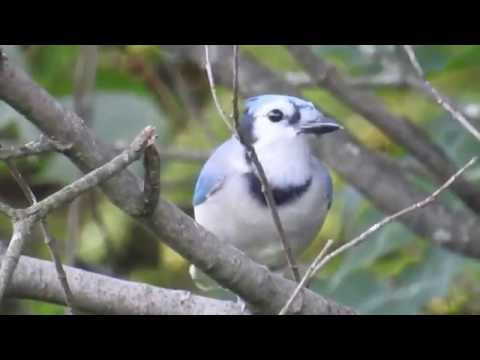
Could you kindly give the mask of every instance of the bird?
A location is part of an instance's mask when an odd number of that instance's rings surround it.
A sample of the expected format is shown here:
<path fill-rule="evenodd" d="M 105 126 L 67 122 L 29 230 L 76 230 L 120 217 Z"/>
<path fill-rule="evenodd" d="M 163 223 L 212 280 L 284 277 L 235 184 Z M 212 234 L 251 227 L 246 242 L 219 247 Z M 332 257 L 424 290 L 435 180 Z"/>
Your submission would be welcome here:
<path fill-rule="evenodd" d="M 312 139 L 343 128 L 338 122 L 310 102 L 294 96 L 269 94 L 248 98 L 245 102 L 245 108 L 238 127 L 238 136 L 233 135 L 213 152 L 201 169 L 195 185 L 193 197 L 194 220 L 221 240 L 231 244 L 255 261 L 273 271 L 287 270 L 286 256 L 254 166 L 241 140 L 248 143 L 253 147 L 264 170 L 288 242 L 295 258 L 308 248 L 320 230 L 331 206 L 333 189 L 331 177 L 327 168 L 315 154 Z M 206 290 L 212 288 L 212 283 L 207 276 L 192 264 L 189 271 L 197 286 Z"/>

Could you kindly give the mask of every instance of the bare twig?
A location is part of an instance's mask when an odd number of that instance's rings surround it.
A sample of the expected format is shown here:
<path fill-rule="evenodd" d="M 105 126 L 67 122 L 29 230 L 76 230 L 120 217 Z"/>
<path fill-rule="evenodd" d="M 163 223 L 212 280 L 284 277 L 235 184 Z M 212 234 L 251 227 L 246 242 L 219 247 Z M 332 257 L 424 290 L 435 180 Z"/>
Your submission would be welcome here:
<path fill-rule="evenodd" d="M 205 66 L 208 78 L 212 96 L 213 99 L 218 112 L 225 123 L 230 130 L 230 131 L 234 132 L 234 129 L 231 124 L 219 101 L 217 97 L 215 82 L 213 76 L 212 69 L 209 56 L 209 49 L 208 45 L 205 45 Z"/>
<path fill-rule="evenodd" d="M 292 253 L 291 247 L 288 242 L 277 210 L 272 191 L 270 187 L 264 170 L 257 156 L 254 146 L 243 138 L 238 130 L 239 124 L 238 95 L 238 45 L 234 45 L 233 50 L 233 96 L 232 100 L 234 129 L 231 129 L 233 133 L 245 148 L 247 155 L 254 165 L 256 171 L 254 172 L 262 186 L 262 190 L 268 206 L 271 212 L 273 221 L 276 228 L 285 253 L 287 263 L 294 279 L 298 282 L 300 281 L 300 275 Z M 206 67 L 213 99 L 222 118 L 230 125 L 230 123 L 226 117 L 225 113 L 216 99 L 216 90 L 214 86 L 212 71 L 210 62 L 208 56 L 208 46 L 205 46 L 206 54 Z"/>
<path fill-rule="evenodd" d="M 392 114 L 378 98 L 370 93 L 354 87 L 349 83 L 348 78 L 341 74 L 333 64 L 327 62 L 316 54 L 309 46 L 299 45 L 287 45 L 288 49 L 295 58 L 303 67 L 317 85 L 322 87 L 380 129 L 389 137 L 400 145 L 405 147 L 424 167 L 434 174 L 438 181 L 442 183 L 448 179 L 456 172 L 457 168 L 450 158 L 440 146 L 432 142 L 426 131 L 406 118 Z M 480 213 L 480 191 L 476 185 L 460 177 L 451 188 L 474 212 Z M 341 135 L 337 135 L 335 141 L 340 149 Z"/>
<path fill-rule="evenodd" d="M 357 237 L 345 244 L 323 258 L 316 268 L 316 272 L 333 258 L 343 252 L 357 245 L 363 241 L 374 232 L 378 231 L 380 228 L 402 216 L 408 213 L 426 206 L 430 204 L 462 174 L 477 161 L 477 157 L 474 157 L 441 186 L 429 196 L 423 200 L 414 204 L 387 217 L 372 226 L 366 231 Z"/>
<path fill-rule="evenodd" d="M 48 230 L 47 225 L 45 220 L 41 220 L 40 224 L 45 243 L 49 250 L 51 257 L 54 262 L 57 273 L 58 279 L 60 282 L 64 291 L 65 298 L 65 302 L 69 308 L 69 312 L 73 314 L 76 313 L 74 305 L 73 295 L 70 289 L 66 275 L 63 267 L 58 249 L 57 243 Z M 36 197 L 16 166 L 11 160 L 7 160 L 6 162 L 12 175 L 22 190 L 30 205 L 37 203 Z"/>
<path fill-rule="evenodd" d="M 425 92 L 430 96 L 434 98 L 436 102 L 465 128 L 469 132 L 478 140 L 480 141 L 480 133 L 468 120 L 463 114 L 461 110 L 457 109 L 449 100 L 434 88 L 431 84 L 426 78 L 422 69 L 416 57 L 414 49 L 411 45 L 403 45 L 403 48 L 409 60 L 412 67 L 415 71 L 417 75 L 422 81 L 422 87 Z"/>
<path fill-rule="evenodd" d="M 273 220 L 279 235 L 284 251 L 288 265 L 292 273 L 293 278 L 296 282 L 300 282 L 300 275 L 294 258 L 292 252 L 291 247 L 287 239 L 277 210 L 275 201 L 264 170 L 257 156 L 254 146 L 244 139 L 242 137 L 238 131 L 239 123 L 238 96 L 239 89 L 238 88 L 238 64 L 239 62 L 238 45 L 235 44 L 233 54 L 233 112 L 235 128 L 236 128 L 239 139 L 247 151 L 247 156 L 250 158 L 256 169 L 255 175 L 256 174 L 262 186 L 262 191 L 265 197 L 268 206 L 271 212 Z"/>
<path fill-rule="evenodd" d="M 20 220 L 13 223 L 13 231 L 11 239 L 0 266 L 0 304 L 4 297 L 5 291 L 9 283 L 22 251 L 27 236 L 31 233 L 34 223 L 29 217 L 25 220 Z"/>
<path fill-rule="evenodd" d="M 42 218 L 51 211 L 71 201 L 78 196 L 110 178 L 133 162 L 139 159 L 146 147 L 151 146 L 155 138 L 155 129 L 148 125 L 133 141 L 130 146 L 121 153 L 105 164 L 92 171 L 81 178 L 70 184 L 27 209 L 28 213 Z"/>
<path fill-rule="evenodd" d="M 285 315 L 288 311 L 293 302 L 302 289 L 304 288 L 309 281 L 316 273 L 316 268 L 321 260 L 329 249 L 333 243 L 333 240 L 329 239 L 321 251 L 314 260 L 307 270 L 301 281 L 298 285 L 285 305 L 278 314 L 281 315 Z"/>
<path fill-rule="evenodd" d="M 27 209 L 20 211 L 16 211 L 13 217 L 13 234 L 3 261 L 0 268 L 0 303 L 2 299 L 6 288 L 21 254 L 26 237 L 31 232 L 32 228 L 37 221 L 42 220 L 51 211 L 71 201 L 81 194 L 113 176 L 134 161 L 139 159 L 145 148 L 152 145 L 155 138 L 155 131 L 153 127 L 146 127 L 134 140 L 130 146 L 120 154 L 107 163 L 84 176 L 80 179 L 62 189 L 39 202 L 36 202 Z M 34 200 L 34 196 L 24 181 L 20 182 L 22 189 L 30 200 Z M 60 273 L 61 281 L 64 274 Z M 46 240 L 51 241 L 51 237 Z"/>
<path fill-rule="evenodd" d="M 148 146 L 145 150 L 144 159 L 144 167 L 145 171 L 144 180 L 144 196 L 145 206 L 144 210 L 145 214 L 151 214 L 155 209 L 157 205 L 160 194 L 160 156 L 158 151 L 154 143 L 152 146 Z"/>
<path fill-rule="evenodd" d="M 146 217 L 141 214 L 143 207 L 143 191 L 140 179 L 131 172 L 127 170 L 120 172 L 108 181 L 102 184 L 102 189 L 115 205 L 119 207 L 178 253 L 193 263 L 222 286 L 231 290 L 243 299 L 265 313 L 278 313 L 297 286 L 294 282 L 268 271 L 236 248 L 218 239 L 171 203 L 161 198 L 155 212 L 150 216 Z M 50 138 L 64 144 L 71 144 L 71 148 L 64 154 L 80 169 L 86 173 L 108 162 L 117 153 L 114 147 L 103 143 L 94 132 L 85 127 L 82 120 L 73 112 L 63 106 L 29 77 L 23 70 L 7 62 L 0 72 L 0 98 L 26 117 Z M 351 314 L 352 310 L 306 289 L 301 314 Z M 73 292 L 77 295 L 77 287 L 72 285 Z M 75 281 L 76 277 L 69 276 L 70 281 Z M 78 297 L 79 302 L 84 300 Z"/>
<path fill-rule="evenodd" d="M 426 206 L 432 202 L 446 189 L 463 173 L 477 161 L 477 157 L 474 157 L 441 186 L 425 199 L 410 206 L 392 215 L 386 217 L 381 221 L 375 224 L 358 236 L 325 256 L 324 255 L 331 244 L 327 242 L 326 246 L 324 248 L 314 261 L 307 271 L 301 282 L 297 287 L 287 303 L 282 309 L 279 314 L 280 315 L 286 314 L 289 308 L 300 291 L 315 275 L 322 268 L 335 257 L 357 245 L 368 238 L 368 236 L 377 231 L 384 226 L 402 216 L 408 213 Z"/>
<path fill-rule="evenodd" d="M 9 159 L 25 157 L 33 155 L 37 155 L 48 152 L 55 151 L 55 147 L 51 143 L 43 134 L 38 140 L 32 141 L 20 146 L 13 146 L 5 147 L 0 145 L 0 160 L 7 160 Z"/>
<path fill-rule="evenodd" d="M 61 256 L 58 247 L 58 242 L 49 231 L 47 225 L 46 220 L 40 221 L 42 234 L 44 238 L 45 243 L 49 249 L 50 255 L 54 263 L 58 279 L 64 292 L 65 304 L 68 306 L 67 313 L 72 314 L 79 314 L 79 312 L 77 311 L 74 299 L 63 265 L 61 261 Z"/>
<path fill-rule="evenodd" d="M 380 210 L 388 214 L 394 213 L 430 195 L 409 182 L 409 174 L 395 161 L 387 161 L 378 151 L 370 150 L 352 136 L 350 131 L 346 130 L 316 143 L 318 152 L 326 163 L 347 181 L 352 184 L 371 201 Z M 470 211 L 462 210 L 453 211 L 442 202 L 438 201 L 430 205 L 427 211 L 408 214 L 398 220 L 418 235 L 436 244 L 468 257 L 480 257 L 480 241 L 477 241 L 480 227 L 475 215 Z M 240 56 L 243 70 L 240 85 L 240 94 L 244 96 L 261 93 L 278 92 L 302 97 L 301 92 L 267 67 L 253 59 Z M 480 203 L 475 184 L 462 182 L 466 178 L 460 177 L 449 188 L 459 195 L 471 208 L 475 208 L 475 202 Z M 230 46 L 219 46 L 217 51 L 221 54 L 215 74 L 220 85 L 229 86 L 232 82 L 232 73 L 230 67 L 222 65 L 226 62 L 222 59 L 229 55 Z M 203 69 L 203 61 L 199 60 L 199 46 L 167 46 L 168 50 L 174 54 L 180 54 Z M 438 160 L 438 171 L 442 171 L 442 177 L 435 173 L 439 186 L 458 170 L 447 158 L 447 162 Z M 444 228 L 444 224 L 452 224 L 446 236 L 439 236 L 439 228 Z M 422 137 L 415 137 L 412 133 L 412 138 L 417 142 L 423 142 Z M 311 62 L 316 62 L 318 58 L 315 55 Z M 433 173 L 430 167 L 424 167 Z M 279 309 L 285 305 L 284 301 Z M 424 165 L 425 161 L 418 162 Z M 371 107 L 369 102 L 366 107 Z"/>

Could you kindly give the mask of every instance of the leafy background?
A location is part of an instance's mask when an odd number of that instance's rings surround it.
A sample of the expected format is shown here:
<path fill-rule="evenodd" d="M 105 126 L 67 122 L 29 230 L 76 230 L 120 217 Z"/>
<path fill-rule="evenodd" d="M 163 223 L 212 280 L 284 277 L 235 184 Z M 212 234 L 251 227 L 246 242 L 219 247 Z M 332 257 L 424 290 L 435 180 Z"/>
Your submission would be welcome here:
<path fill-rule="evenodd" d="M 317 276 L 312 289 L 367 314 L 480 314 L 480 263 L 432 245 L 395 222 L 373 235 L 368 241 L 335 260 Z M 204 74 L 200 71 L 173 69 L 166 50 L 158 46 L 100 46 L 92 124 L 97 133 L 104 141 L 121 146 L 148 124 L 156 125 L 159 134 L 158 145 L 201 153 L 210 151 L 229 136 L 212 103 Z M 75 265 L 119 277 L 172 288 L 185 288 L 200 294 L 188 276 L 188 263 L 172 250 L 155 240 L 99 194 L 98 211 L 106 225 L 108 237 L 104 239 L 87 205 L 82 206 L 80 237 Z M 480 46 L 430 46 L 416 47 L 418 57 L 430 81 L 464 107 L 473 120 L 478 122 L 480 111 Z M 478 143 L 437 106 L 407 86 L 378 84 L 370 87 L 394 113 L 408 117 L 427 130 L 435 142 L 441 146 L 459 166 L 478 152 Z M 72 107 L 72 97 L 75 86 L 73 74 L 79 53 L 79 46 L 9 46 L 4 47 L 10 60 L 27 70 L 36 81 L 67 106 Z M 335 193 L 333 206 L 326 223 L 313 245 L 301 258 L 307 265 L 330 237 L 340 244 L 354 237 L 384 216 L 353 188 L 333 172 Z M 395 46 L 330 46 L 322 45 L 313 47 L 317 53 L 356 79 L 391 79 L 403 72 L 398 66 L 398 53 Z M 404 161 L 409 161 L 409 155 L 361 117 L 353 113 L 325 92 L 315 87 L 304 86 L 304 96 L 319 102 L 369 147 Z M 79 173 L 68 160 L 57 154 L 49 154 L 21 160 L 18 165 L 40 198 L 49 194 L 78 177 Z M 192 188 L 202 163 L 163 160 L 161 173 L 162 195 L 191 215 Z M 4 103 L 0 101 L 0 141 L 4 144 L 22 143 L 35 139 L 39 133 L 30 123 Z M 301 69 L 282 46 L 243 46 L 241 50 L 277 72 L 284 74 L 297 74 Z M 11 300 L 1 310 L 6 313 L 39 314 L 62 314 L 63 307 L 31 300 Z M 17 206 L 25 206 L 22 195 L 3 165 L 0 164 L 0 197 Z M 50 228 L 65 248 L 67 233 L 66 209 L 62 209 L 49 216 Z M 37 231 L 29 242 L 27 254 L 48 259 L 48 254 Z M 11 229 L 7 219 L 0 218 L 0 238 L 9 239 Z M 219 94 L 225 107 L 229 107 L 230 89 L 219 87 Z M 458 204 L 453 197 L 446 195 L 441 198 L 454 209 Z M 480 171 L 473 171 L 468 174 L 472 181 L 478 181 Z M 419 182 L 429 189 L 434 187 L 419 178 Z"/>

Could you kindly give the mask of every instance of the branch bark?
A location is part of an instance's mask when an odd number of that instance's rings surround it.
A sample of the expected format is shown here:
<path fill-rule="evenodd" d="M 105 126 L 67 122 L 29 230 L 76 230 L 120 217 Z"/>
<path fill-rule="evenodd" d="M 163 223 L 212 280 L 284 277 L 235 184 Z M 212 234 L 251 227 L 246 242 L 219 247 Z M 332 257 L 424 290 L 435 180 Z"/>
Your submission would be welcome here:
<path fill-rule="evenodd" d="M 456 167 L 441 148 L 431 142 L 428 135 L 425 131 L 406 119 L 390 113 L 379 99 L 367 92 L 352 86 L 349 81 L 340 74 L 335 66 L 326 62 L 315 54 L 310 47 L 301 45 L 288 45 L 288 49 L 295 58 L 305 69 L 317 85 L 325 89 L 383 131 L 392 139 L 403 146 L 441 181 L 445 181 L 457 171 Z M 452 187 L 453 191 L 476 213 L 480 213 L 480 189 L 469 182 L 464 178 L 460 178 Z"/>
<path fill-rule="evenodd" d="M 45 136 L 41 136 L 38 140 L 32 141 L 20 146 L 13 146 L 5 147 L 0 145 L 0 160 L 7 160 L 41 154 L 49 152 L 55 151 L 54 147 L 48 140 Z"/>
<path fill-rule="evenodd" d="M 425 198 L 429 194 L 418 189 L 408 180 L 406 171 L 394 162 L 387 159 L 379 153 L 368 149 L 357 141 L 348 131 L 344 130 L 321 139 L 318 143 L 320 158 L 361 192 L 380 210 L 387 214 L 392 214 L 404 208 Z M 480 228 L 480 224 L 476 216 L 469 211 L 451 211 L 439 202 L 437 202 L 414 214 L 405 215 L 400 221 L 417 234 L 430 240 L 435 243 L 446 247 L 466 256 L 480 258 L 480 242 L 478 235 Z M 251 96 L 267 93 L 282 93 L 301 97 L 300 91 L 267 68 L 248 58 L 240 57 L 240 93 L 245 96 Z M 233 77 L 228 65 L 228 60 L 231 56 L 231 48 L 224 46 L 218 46 L 216 56 L 211 58 L 212 63 L 215 67 L 219 83 L 225 86 L 230 86 Z M 198 61 L 201 57 L 201 46 L 163 46 L 169 51 L 176 54 L 180 57 L 201 65 Z M 456 184 L 457 188 L 462 181 L 458 179 Z"/>
<path fill-rule="evenodd" d="M 103 189 L 115 205 L 136 219 L 154 234 L 224 287 L 231 290 L 260 311 L 267 313 L 278 313 L 296 287 L 295 283 L 272 273 L 249 258 L 236 248 L 217 239 L 172 204 L 160 198 L 154 213 L 147 216 L 143 215 L 144 199 L 140 179 L 128 171 L 123 171 L 101 185 Z M 0 99 L 5 101 L 31 121 L 48 136 L 71 146 L 64 148 L 63 153 L 79 168 L 85 173 L 106 163 L 116 154 L 114 148 L 103 144 L 75 113 L 65 108 L 35 83 L 23 71 L 6 61 L 2 65 L 0 72 Z M 322 297 L 310 291 L 305 291 L 303 314 L 353 314 L 352 310 Z"/>
<path fill-rule="evenodd" d="M 249 311 L 242 311 L 241 305 L 231 302 L 212 299 L 191 294 L 185 291 L 170 290 L 144 284 L 117 279 L 70 267 L 65 265 L 65 271 L 68 277 L 72 291 L 75 295 L 75 303 L 78 308 L 89 313 L 127 315 L 189 315 L 200 314 L 234 315 L 249 314 Z M 54 265 L 50 262 L 29 257 L 22 256 L 19 261 L 15 272 L 6 293 L 7 297 L 31 299 L 65 305 L 63 290 L 58 282 Z M 0 253 L 0 262 L 5 261 L 5 256 Z"/>

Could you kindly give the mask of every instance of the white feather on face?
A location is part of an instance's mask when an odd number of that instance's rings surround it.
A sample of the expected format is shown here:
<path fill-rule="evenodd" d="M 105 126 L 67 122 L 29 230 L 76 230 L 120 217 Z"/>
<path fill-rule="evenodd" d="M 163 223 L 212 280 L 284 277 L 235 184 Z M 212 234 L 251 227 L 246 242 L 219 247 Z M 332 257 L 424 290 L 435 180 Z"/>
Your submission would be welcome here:
<path fill-rule="evenodd" d="M 280 141 L 289 140 L 297 136 L 297 130 L 289 124 L 288 120 L 294 115 L 296 110 L 294 105 L 289 100 L 279 99 L 281 100 L 272 101 L 267 103 L 255 110 L 253 114 L 254 119 L 252 131 L 254 136 L 257 140 L 254 145 L 259 149 L 264 146 L 267 146 L 275 142 Z M 284 115 L 282 120 L 275 122 L 271 121 L 268 116 L 274 110 L 281 111 Z"/>
<path fill-rule="evenodd" d="M 267 177 L 272 185 L 281 187 L 291 185 L 304 183 L 310 176 L 310 156 L 311 150 L 306 136 L 299 136 L 298 128 L 288 121 L 296 114 L 297 110 L 292 102 L 285 97 L 267 102 L 258 107 L 250 114 L 253 118 L 252 129 L 252 135 L 256 140 L 253 144 Z M 279 121 L 272 121 L 269 117 L 272 111 L 279 111 L 283 114 L 283 118 Z"/>

